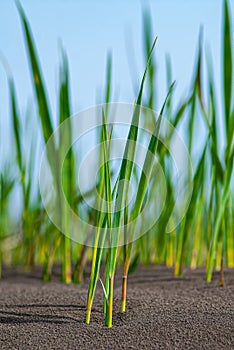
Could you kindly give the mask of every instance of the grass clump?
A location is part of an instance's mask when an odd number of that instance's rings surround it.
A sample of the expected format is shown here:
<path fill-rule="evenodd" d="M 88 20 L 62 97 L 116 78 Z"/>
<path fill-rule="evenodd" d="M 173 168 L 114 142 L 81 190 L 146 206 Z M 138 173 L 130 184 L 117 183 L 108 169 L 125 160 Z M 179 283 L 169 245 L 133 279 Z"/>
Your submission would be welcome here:
<path fill-rule="evenodd" d="M 157 118 L 152 110 L 156 108 L 157 94 L 155 81 L 157 72 L 155 60 L 152 56 L 157 38 L 153 42 L 152 25 L 149 14 L 144 14 L 144 54 L 146 66 L 136 100 L 119 168 L 112 167 L 111 158 L 116 130 L 109 119 L 112 88 L 112 57 L 108 54 L 105 87 L 105 103 L 102 109 L 102 121 L 98 137 L 99 157 L 98 161 L 99 171 L 98 176 L 86 194 L 82 194 L 77 182 L 80 158 L 73 145 L 63 161 L 62 155 L 72 142 L 73 138 L 69 65 L 67 55 L 62 48 L 59 74 L 58 111 L 56 118 L 51 112 L 38 54 L 29 23 L 21 6 L 17 1 L 18 9 L 23 29 L 37 111 L 36 116 L 43 144 L 47 144 L 57 127 L 66 121 L 69 126 L 66 133 L 59 133 L 57 141 L 53 140 L 47 150 L 47 157 L 53 180 L 58 205 L 56 215 L 64 234 L 52 223 L 46 213 L 41 200 L 35 171 L 36 155 L 40 146 L 36 139 L 27 134 L 24 120 L 19 110 L 13 76 L 8 75 L 8 85 L 10 100 L 12 132 L 12 151 L 7 161 L 0 163 L 0 277 L 3 265 L 24 265 L 28 271 L 36 265 L 42 265 L 42 278 L 47 281 L 51 279 L 53 265 L 58 262 L 61 266 L 61 280 L 65 283 L 82 282 L 86 264 L 91 264 L 91 268 L 86 309 L 86 323 L 90 323 L 92 307 L 98 280 L 103 288 L 103 308 L 106 326 L 111 327 L 113 323 L 114 280 L 117 267 L 123 269 L 121 311 L 125 313 L 127 306 L 127 276 L 140 264 L 164 264 L 173 269 L 176 276 L 182 275 L 184 265 L 193 269 L 205 265 L 207 282 L 211 281 L 214 269 L 220 271 L 220 285 L 224 285 L 224 267 L 234 267 L 234 237 L 233 233 L 234 203 L 233 169 L 234 155 L 233 61 L 231 17 L 228 1 L 223 1 L 222 47 L 222 91 L 216 91 L 211 59 L 204 51 L 202 30 L 199 35 L 198 51 L 192 82 L 187 95 L 176 106 L 170 57 L 166 57 L 167 95 Z M 192 179 L 191 199 L 183 216 L 179 221 L 176 211 L 178 191 L 172 157 L 168 145 L 172 145 L 176 132 L 180 125 L 184 126 L 184 142 L 193 165 L 193 172 L 189 163 L 184 166 L 185 179 Z M 83 215 L 95 231 L 86 232 L 87 240 L 92 237 L 92 247 L 81 245 L 71 240 L 72 224 L 70 215 L 66 213 L 62 199 L 63 192 L 75 215 Z M 155 212 L 144 210 L 147 201 L 154 204 L 156 209 L 162 206 L 161 216 L 146 233 L 136 240 L 139 232 L 144 232 L 145 224 L 154 218 Z M 11 210 L 12 198 L 16 190 L 20 191 L 21 210 L 19 218 L 13 218 Z M 146 145 L 146 152 L 140 172 L 135 163 L 138 143 L 144 140 Z M 164 203 L 162 183 L 157 165 L 161 168 L 167 190 Z M 166 133 L 162 126 L 163 116 L 172 126 Z M 85 203 L 85 197 L 92 197 L 95 210 Z M 221 115 L 217 106 L 217 94 L 221 96 L 222 106 Z M 131 182 L 135 195 L 129 203 Z M 105 275 L 101 279 L 101 265 L 105 266 Z M 142 128 L 151 132 L 145 138 Z M 189 188 L 189 180 L 185 185 Z M 167 230 L 171 224 L 172 230 Z"/>

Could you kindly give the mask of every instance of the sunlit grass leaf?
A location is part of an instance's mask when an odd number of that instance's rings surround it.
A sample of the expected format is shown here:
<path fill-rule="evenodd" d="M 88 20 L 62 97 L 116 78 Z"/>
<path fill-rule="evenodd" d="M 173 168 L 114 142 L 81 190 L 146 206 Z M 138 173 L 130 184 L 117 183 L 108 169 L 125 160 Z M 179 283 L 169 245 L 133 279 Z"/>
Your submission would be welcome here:
<path fill-rule="evenodd" d="M 224 9 L 223 14 L 224 12 L 223 25 L 223 77 L 224 99 L 224 106 L 225 114 L 226 128 L 226 132 L 228 132 L 229 125 L 229 121 L 231 105 L 233 103 L 232 98 L 233 84 L 232 80 L 233 76 L 232 67 L 232 51 L 233 43 L 231 33 L 231 25 L 230 12 L 227 0 L 224 0 Z"/>
<path fill-rule="evenodd" d="M 38 57 L 33 39 L 31 32 L 30 26 L 26 17 L 24 11 L 22 7 L 18 1 L 16 2 L 22 23 L 25 37 L 28 51 L 29 62 L 30 64 L 32 76 L 35 92 L 37 98 L 38 108 L 41 119 L 42 127 L 45 141 L 46 143 L 51 135 L 52 135 L 53 131 L 52 123 L 48 105 L 47 97 L 42 76 Z"/>

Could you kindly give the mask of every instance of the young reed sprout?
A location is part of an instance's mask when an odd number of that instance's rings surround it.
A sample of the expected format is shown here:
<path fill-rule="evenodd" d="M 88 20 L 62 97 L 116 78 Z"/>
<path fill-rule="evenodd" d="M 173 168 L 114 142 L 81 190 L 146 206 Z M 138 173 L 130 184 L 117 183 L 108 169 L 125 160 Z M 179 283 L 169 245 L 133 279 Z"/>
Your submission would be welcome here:
<path fill-rule="evenodd" d="M 220 271 L 220 286 L 225 284 L 225 266 L 234 268 L 234 184 L 233 180 L 234 158 L 234 127 L 233 32 L 230 7 L 227 0 L 223 0 L 222 45 L 222 82 L 220 90 L 215 84 L 216 78 L 211 59 L 204 49 L 203 30 L 199 33 L 198 48 L 191 83 L 186 96 L 180 101 L 176 101 L 172 76 L 173 57 L 166 56 L 166 76 L 167 94 L 157 119 L 154 112 L 158 99 L 156 86 L 157 70 L 156 61 L 151 58 L 158 38 L 153 41 L 153 21 L 147 12 L 143 13 L 143 52 L 146 66 L 131 116 L 131 121 L 125 141 L 119 169 L 111 164 L 116 129 L 110 123 L 113 85 L 112 76 L 112 55 L 108 53 L 107 60 L 101 126 L 98 130 L 99 168 L 97 183 L 93 182 L 89 190 L 83 194 L 77 184 L 80 156 L 75 146 L 70 147 L 73 137 L 70 78 L 68 59 L 64 50 L 60 50 L 61 58 L 57 99 L 58 113 L 52 113 L 36 47 L 29 22 L 20 3 L 16 2 L 23 30 L 36 108 L 36 123 L 30 109 L 26 121 L 19 107 L 14 77 L 8 75 L 11 130 L 6 139 L 10 146 L 10 152 L 2 157 L 5 132 L 5 124 L 1 122 L 0 201 L 0 279 L 5 262 L 32 269 L 34 265 L 42 265 L 42 277 L 46 282 L 52 278 L 52 269 L 55 263 L 61 264 L 61 280 L 65 283 L 82 282 L 87 262 L 91 264 L 86 310 L 86 322 L 91 323 L 91 314 L 97 285 L 100 281 L 103 291 L 103 309 L 106 327 L 113 327 L 114 288 L 116 269 L 123 269 L 121 311 L 125 312 L 127 308 L 127 291 L 128 275 L 137 268 L 138 264 L 163 264 L 173 269 L 176 276 L 182 275 L 184 265 L 193 269 L 201 266 L 206 270 L 206 281 L 211 282 L 214 269 Z M 170 152 L 163 140 L 172 145 L 176 130 L 183 130 L 181 135 L 192 162 L 192 168 L 186 163 L 183 170 L 188 179 L 192 179 L 191 199 L 181 221 L 167 234 L 167 227 L 177 202 L 176 172 Z M 57 127 L 66 122 L 68 127 L 65 133 L 60 132 L 56 140 L 52 138 L 46 154 L 57 203 L 55 213 L 60 229 L 49 219 L 40 196 L 36 166 L 39 161 L 40 142 L 47 144 Z M 72 221 L 62 200 L 63 193 L 73 212 L 78 215 L 82 212 L 88 224 L 78 228 L 81 235 L 87 237 L 84 246 L 71 241 Z M 146 145 L 146 151 L 140 171 L 135 163 L 137 154 L 136 143 L 143 140 L 141 125 L 150 132 Z M 148 231 L 137 240 L 138 233 L 144 230 L 145 224 L 157 215 L 144 209 L 147 203 L 153 204 L 157 211 L 162 202 L 165 204 L 157 221 Z M 11 209 L 16 193 L 20 199 L 20 214 L 15 216 Z M 164 135 L 162 125 L 163 116 L 172 125 L 171 129 Z M 167 192 L 165 199 L 158 170 L 159 166 L 163 174 Z M 84 203 L 86 197 L 90 197 L 96 205 L 94 210 Z M 32 135 L 38 135 L 38 124 L 40 128 L 38 142 Z M 69 149 L 64 160 L 62 156 L 65 149 Z M 144 105 L 149 112 L 141 113 Z M 135 195 L 131 198 L 131 184 Z M 92 238 L 92 249 L 87 245 Z M 102 263 L 105 267 L 103 275 L 101 269 Z M 30 120 L 30 131 L 26 126 Z"/>

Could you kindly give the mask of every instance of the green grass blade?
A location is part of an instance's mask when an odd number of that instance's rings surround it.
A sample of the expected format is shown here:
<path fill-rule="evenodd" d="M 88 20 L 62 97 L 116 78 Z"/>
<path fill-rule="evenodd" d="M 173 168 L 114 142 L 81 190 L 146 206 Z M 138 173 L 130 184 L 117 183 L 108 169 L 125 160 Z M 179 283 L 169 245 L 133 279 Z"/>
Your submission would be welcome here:
<path fill-rule="evenodd" d="M 31 32 L 30 26 L 27 19 L 23 9 L 19 2 L 17 0 L 16 4 L 19 12 L 23 27 L 26 42 L 27 46 L 28 54 L 31 70 L 35 93 L 36 94 L 39 113 L 41 121 L 45 142 L 47 142 L 50 136 L 52 135 L 53 131 L 52 123 L 48 105 L 47 96 L 45 90 L 38 57 L 33 39 Z"/>
<path fill-rule="evenodd" d="M 66 197 L 70 205 L 72 206 L 72 199 L 74 183 L 74 160 L 72 148 L 68 148 L 72 143 L 71 123 L 69 118 L 69 120 L 66 124 L 65 130 L 63 129 L 59 136 L 59 150 L 61 151 L 65 148 L 69 149 L 65 159 L 60 159 L 61 166 L 63 160 L 62 179 L 62 187 L 64 191 Z M 60 124 L 62 123 L 70 117 L 70 103 L 69 80 L 69 74 L 68 61 L 66 55 L 64 51 L 62 51 L 62 66 L 60 70 L 60 77 L 59 108 L 59 114 Z M 71 228 L 70 219 L 67 214 L 63 209 L 61 202 L 62 215 L 61 219 L 62 223 L 63 231 L 65 234 L 62 241 L 62 281 L 66 283 L 70 283 L 71 281 L 72 270 L 71 263 L 71 245 L 70 234 Z"/>
<path fill-rule="evenodd" d="M 165 106 L 166 106 L 168 99 L 173 89 L 175 82 L 173 82 L 170 87 L 167 95 L 159 115 L 159 117 L 149 143 L 147 152 L 143 167 L 141 174 L 139 185 L 138 187 L 136 199 L 134 207 L 131 213 L 130 219 L 135 219 L 139 214 L 141 210 L 143 202 L 146 192 L 148 184 L 152 171 L 154 163 L 153 164 L 152 157 L 156 154 L 158 143 L 158 139 L 160 128 Z"/>
<path fill-rule="evenodd" d="M 149 143 L 147 152 L 140 178 L 139 186 L 138 186 L 136 198 L 130 217 L 129 221 L 135 220 L 138 216 L 141 211 L 144 199 L 146 194 L 147 188 L 152 171 L 154 165 L 153 158 L 156 153 L 158 145 L 158 138 L 160 130 L 161 122 L 166 104 L 171 93 L 173 89 L 175 82 L 173 82 L 169 89 L 168 93 L 165 100 L 160 112 L 154 131 L 152 135 Z M 131 242 L 128 247 L 127 256 L 130 264 L 130 256 L 132 248 L 132 243 Z M 135 228 L 136 222 L 135 225 L 132 225 L 132 231 L 130 234 L 130 240 L 132 240 Z"/>
<path fill-rule="evenodd" d="M 102 254 L 103 250 L 103 246 L 105 238 L 105 231 L 106 223 L 110 228 L 111 224 L 111 203 L 112 199 L 111 188 L 111 176 L 108 159 L 110 143 L 110 139 L 108 139 L 108 135 L 106 122 L 104 114 L 103 110 L 103 119 L 101 133 L 101 158 L 104 162 L 104 166 L 101 167 L 100 171 L 99 192 L 102 199 L 100 205 L 100 212 L 98 221 L 97 226 L 98 226 L 97 231 L 95 237 L 95 241 L 93 251 L 92 264 L 89 287 L 88 293 L 87 304 L 86 323 L 90 322 L 91 309 L 93 301 L 100 270 Z M 102 230 L 102 234 L 100 234 L 101 228 Z M 107 207 L 105 204 L 106 201 Z"/>
<path fill-rule="evenodd" d="M 107 57 L 107 63 L 106 80 L 106 89 L 105 98 L 105 102 L 107 105 L 110 101 L 111 94 L 111 90 L 112 72 L 112 57 L 110 53 L 109 53 Z"/>
<path fill-rule="evenodd" d="M 16 145 L 17 160 L 19 169 L 22 177 L 24 171 L 23 166 L 22 155 L 21 136 L 20 134 L 21 130 L 20 125 L 20 121 L 16 100 L 16 96 L 14 83 L 12 78 L 8 78 L 10 94 L 11 104 L 11 108 L 13 123 L 13 128 Z"/>
<path fill-rule="evenodd" d="M 231 25 L 230 12 L 227 0 L 224 1 L 224 5 L 223 40 L 223 76 L 224 98 L 225 121 L 226 125 L 226 131 L 228 134 L 230 112 L 232 101 L 232 91 L 233 87 L 232 76 L 232 47 L 233 45 L 231 33 Z"/>
<path fill-rule="evenodd" d="M 142 101 L 143 88 L 145 81 L 148 68 L 150 64 L 150 60 L 155 46 L 157 41 L 157 37 L 152 46 L 149 56 L 147 65 L 142 79 L 140 88 L 138 96 L 134 110 L 132 120 L 122 161 L 119 174 L 119 183 L 117 191 L 118 195 L 116 202 L 114 218 L 113 219 L 113 228 L 120 228 L 121 217 L 122 211 L 119 209 L 122 208 L 124 204 L 126 199 L 126 195 L 128 191 L 128 185 L 132 172 L 133 165 L 135 153 L 136 143 L 138 132 L 138 128 L 140 113 L 140 108 Z M 113 248 L 111 256 L 110 271 L 114 272 L 115 266 L 117 248 L 118 240 L 118 235 L 114 235 L 112 243 Z"/>
<path fill-rule="evenodd" d="M 234 154 L 234 145 L 233 148 L 231 152 L 230 153 L 230 160 L 228 168 L 226 173 L 225 176 L 222 194 L 221 200 L 219 206 L 218 205 L 217 216 L 215 222 L 214 233 L 212 242 L 210 255 L 209 262 L 207 269 L 207 282 L 211 282 L 212 277 L 212 273 L 215 260 L 215 253 L 216 253 L 218 237 L 223 218 L 225 211 L 226 206 L 230 193 L 230 187 L 231 179 L 233 174 Z"/>

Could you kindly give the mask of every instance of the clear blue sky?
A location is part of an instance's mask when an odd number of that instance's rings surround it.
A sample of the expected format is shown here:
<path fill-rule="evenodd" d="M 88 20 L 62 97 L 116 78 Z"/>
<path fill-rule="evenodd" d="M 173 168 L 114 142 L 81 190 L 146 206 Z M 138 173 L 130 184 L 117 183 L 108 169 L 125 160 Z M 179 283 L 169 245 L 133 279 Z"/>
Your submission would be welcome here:
<path fill-rule="evenodd" d="M 144 63 L 142 51 L 142 12 L 143 4 L 149 7 L 153 23 L 153 33 L 159 37 L 155 55 L 158 65 L 158 86 L 159 104 L 161 103 L 166 92 L 165 87 L 165 54 L 169 53 L 172 59 L 173 77 L 177 82 L 177 96 L 183 96 L 186 92 L 190 82 L 193 69 L 200 25 L 204 26 L 205 47 L 209 46 L 212 54 L 216 85 L 220 85 L 220 69 L 222 6 L 222 0 L 170 0 L 146 1 L 128 0 L 110 1 L 44 0 L 21 0 L 32 29 L 38 51 L 50 101 L 51 109 L 55 115 L 57 108 L 59 51 L 59 40 L 61 40 L 68 54 L 71 74 L 71 85 L 73 113 L 94 104 L 103 91 L 105 76 L 106 55 L 110 49 L 113 56 L 113 80 L 114 90 L 113 101 L 132 102 L 135 97 L 127 56 L 129 55 L 132 67 L 136 68 L 133 78 L 135 83 L 139 83 L 143 70 Z M 21 111 L 25 111 L 28 99 L 32 97 L 32 89 L 21 25 L 14 1 L 10 0 L 0 0 L 0 50 L 7 59 L 13 73 L 16 85 L 19 104 Z M 9 99 L 5 71 L 0 63 L 0 114 L 1 126 L 9 117 Z M 234 9 L 234 4 L 231 0 L 232 10 Z"/>

